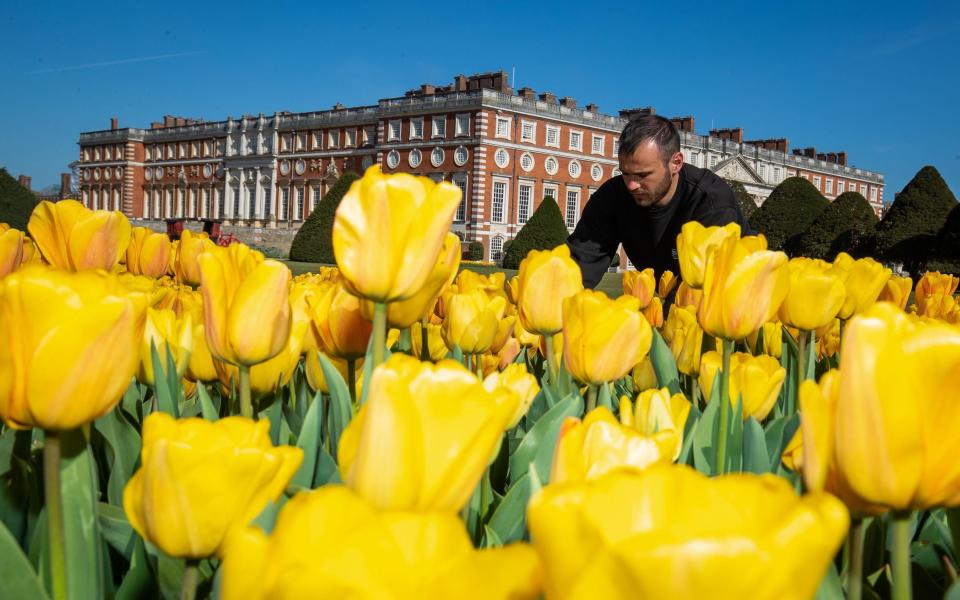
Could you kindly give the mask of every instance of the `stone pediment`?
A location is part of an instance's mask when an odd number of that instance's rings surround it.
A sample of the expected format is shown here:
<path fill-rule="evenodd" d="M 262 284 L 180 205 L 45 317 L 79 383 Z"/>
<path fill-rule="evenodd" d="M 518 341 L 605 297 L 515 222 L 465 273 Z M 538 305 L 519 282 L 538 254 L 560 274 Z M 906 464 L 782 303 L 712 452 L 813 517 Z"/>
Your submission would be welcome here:
<path fill-rule="evenodd" d="M 742 156 L 736 155 L 718 164 L 714 170 L 715 174 L 725 179 L 744 183 L 765 185 L 765 183 L 756 172 Z"/>

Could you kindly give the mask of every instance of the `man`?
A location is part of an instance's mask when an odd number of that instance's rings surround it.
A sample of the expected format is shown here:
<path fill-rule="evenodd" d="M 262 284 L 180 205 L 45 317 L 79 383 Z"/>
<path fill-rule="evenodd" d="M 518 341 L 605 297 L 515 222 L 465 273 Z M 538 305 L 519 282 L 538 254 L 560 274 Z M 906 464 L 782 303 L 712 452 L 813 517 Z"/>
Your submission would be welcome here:
<path fill-rule="evenodd" d="M 596 287 L 609 266 L 620 243 L 636 269 L 654 268 L 657 278 L 667 269 L 680 276 L 675 239 L 687 221 L 697 221 L 706 226 L 738 222 L 744 235 L 751 232 L 730 186 L 710 171 L 684 163 L 677 130 L 669 120 L 655 115 L 646 115 L 629 121 L 621 134 L 619 156 L 621 175 L 609 180 L 592 195 L 575 230 L 567 240 L 573 258 L 580 265 L 585 287 Z"/>

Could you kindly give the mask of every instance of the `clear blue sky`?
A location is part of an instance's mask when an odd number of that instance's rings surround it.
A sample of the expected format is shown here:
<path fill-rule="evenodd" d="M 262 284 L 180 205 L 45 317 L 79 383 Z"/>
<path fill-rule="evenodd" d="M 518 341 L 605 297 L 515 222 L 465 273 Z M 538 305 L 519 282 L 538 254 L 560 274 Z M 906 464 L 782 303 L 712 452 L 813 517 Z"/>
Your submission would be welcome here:
<path fill-rule="evenodd" d="M 455 74 L 516 68 L 516 87 L 528 86 L 599 104 L 603 112 L 615 114 L 619 108 L 653 105 L 660 115 L 695 115 L 698 133 L 711 127 L 744 127 L 747 138 L 788 137 L 792 147 L 815 146 L 821 151 L 847 150 L 852 164 L 886 174 L 888 202 L 924 164 L 936 165 L 956 194 L 960 191 L 960 4 L 955 0 L 939 2 L 770 2 L 743 4 L 727 2 L 596 3 L 560 2 L 478 2 L 467 8 L 417 2 L 282 3 L 108 3 L 17 2 L 0 13 L 0 164 L 14 174 L 32 174 L 35 190 L 58 181 L 58 175 L 77 155 L 78 132 L 108 128 L 110 116 L 119 116 L 121 126 L 147 127 L 166 113 L 216 120 L 243 113 L 317 110 L 341 102 L 347 105 L 368 104 L 429 82 L 447 84 Z"/>

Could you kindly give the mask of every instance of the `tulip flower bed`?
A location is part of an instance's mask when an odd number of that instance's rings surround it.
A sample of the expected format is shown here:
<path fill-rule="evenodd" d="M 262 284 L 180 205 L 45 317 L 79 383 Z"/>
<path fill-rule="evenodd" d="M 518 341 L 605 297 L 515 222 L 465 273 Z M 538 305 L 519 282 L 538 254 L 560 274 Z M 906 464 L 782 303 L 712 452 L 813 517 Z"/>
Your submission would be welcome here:
<path fill-rule="evenodd" d="M 179 241 L 131 225 L 120 213 L 88 210 L 75 201 L 39 204 L 26 232 L 0 231 L 0 398 L 0 555 L 0 596 L 12 598 L 773 598 L 956 597 L 960 520 L 960 401 L 960 320 L 955 277 L 928 272 L 915 287 L 873 260 L 840 255 L 831 264 L 768 251 L 764 237 L 742 237 L 738 228 L 686 225 L 678 239 L 681 273 L 625 272 L 620 298 L 585 289 L 566 246 L 529 253 L 515 277 L 459 271 L 461 242 L 448 231 L 461 194 L 452 184 L 404 175 L 383 176 L 374 166 L 343 196 L 332 231 L 338 266 L 293 277 L 288 268 L 239 243 L 223 248 L 187 231 Z"/>

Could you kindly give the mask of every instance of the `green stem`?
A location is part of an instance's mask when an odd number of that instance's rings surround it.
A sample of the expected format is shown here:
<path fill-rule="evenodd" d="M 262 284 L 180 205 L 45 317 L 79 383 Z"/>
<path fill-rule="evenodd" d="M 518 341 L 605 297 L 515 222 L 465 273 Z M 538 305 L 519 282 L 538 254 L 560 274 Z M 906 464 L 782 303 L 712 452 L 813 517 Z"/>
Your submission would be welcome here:
<path fill-rule="evenodd" d="M 376 369 L 384 360 L 387 328 L 387 303 L 374 302 L 373 338 L 372 369 Z"/>
<path fill-rule="evenodd" d="M 860 600 L 862 595 L 863 542 L 862 533 L 862 520 L 858 518 L 853 518 L 848 533 L 848 538 L 847 542 L 849 551 L 848 555 L 847 576 L 847 600 Z"/>
<path fill-rule="evenodd" d="M 67 579 L 64 526 L 60 476 L 61 460 L 61 447 L 59 433 L 52 431 L 45 431 L 43 455 L 44 469 L 44 479 L 48 526 L 48 533 L 51 574 L 54 600 L 62 600 L 67 598 Z"/>
<path fill-rule="evenodd" d="M 250 386 L 250 367 L 246 365 L 239 365 L 240 409 L 241 416 L 252 419 L 254 418 Z"/>
<path fill-rule="evenodd" d="M 731 400 L 729 396 L 730 362 L 734 346 L 734 341 L 723 339 L 722 367 L 720 385 L 721 385 L 719 399 L 721 403 L 719 409 L 719 420 L 720 418 L 715 468 L 715 474 L 719 475 L 725 472 L 726 467 L 725 463 L 726 459 L 728 424 Z"/>
<path fill-rule="evenodd" d="M 809 332 L 805 330 L 800 330 L 798 338 L 798 362 L 799 372 L 798 385 L 806 379 L 807 366 L 807 351 L 809 335 Z M 798 390 L 798 398 L 799 396 L 799 388 Z"/>
<path fill-rule="evenodd" d="M 945 509 L 948 525 L 953 542 L 954 556 L 956 557 L 960 557 L 960 507 L 951 508 Z"/>
<path fill-rule="evenodd" d="M 420 360 L 425 362 L 430 361 L 431 357 L 429 350 L 429 336 L 427 326 L 427 322 L 424 318 L 421 322 L 421 353 Z"/>
<path fill-rule="evenodd" d="M 180 596 L 181 600 L 194 600 L 196 596 L 196 590 L 199 580 L 199 559 L 186 559 L 185 567 L 182 580 L 181 594 Z"/>
<path fill-rule="evenodd" d="M 474 355 L 474 363 L 475 371 L 479 379 L 483 379 L 482 355 L 479 353 Z"/>
<path fill-rule="evenodd" d="M 348 387 L 352 404 L 356 404 L 357 399 L 356 392 L 356 359 L 347 359 Z"/>
<path fill-rule="evenodd" d="M 590 412 L 596 408 L 597 399 L 598 393 L 598 386 L 595 384 L 588 384 L 586 409 L 585 414 Z"/>
<path fill-rule="evenodd" d="M 700 401 L 701 392 L 697 375 L 690 375 L 691 385 L 691 403 L 696 407 L 700 408 L 699 399 Z"/>
<path fill-rule="evenodd" d="M 912 595 L 909 528 L 910 518 L 910 511 L 896 512 L 892 514 L 891 525 L 893 546 L 891 559 L 893 578 L 893 591 L 892 596 L 893 600 L 909 600 Z"/>
<path fill-rule="evenodd" d="M 546 349 L 548 370 L 551 385 L 556 389 L 558 386 L 558 367 L 554 352 L 554 342 L 552 334 L 544 336 Z"/>

